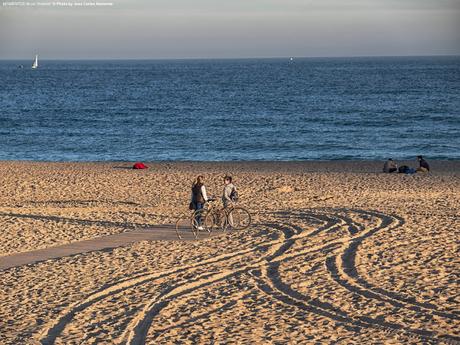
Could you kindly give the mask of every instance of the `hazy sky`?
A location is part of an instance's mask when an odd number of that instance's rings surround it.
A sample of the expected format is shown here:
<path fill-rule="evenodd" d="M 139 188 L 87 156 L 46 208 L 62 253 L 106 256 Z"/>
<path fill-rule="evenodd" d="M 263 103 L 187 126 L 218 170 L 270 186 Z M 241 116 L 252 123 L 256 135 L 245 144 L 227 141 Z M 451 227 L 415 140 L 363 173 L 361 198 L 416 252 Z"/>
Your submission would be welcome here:
<path fill-rule="evenodd" d="M 12 7 L 0 5 L 0 59 L 11 58 L 30 58 L 37 52 L 44 58 L 56 59 L 63 58 L 162 58 L 319 56 L 408 55 L 460 54 L 460 0 L 130 0 L 97 0 L 103 2 L 114 2 L 112 7 L 60 7 L 46 6 Z"/>

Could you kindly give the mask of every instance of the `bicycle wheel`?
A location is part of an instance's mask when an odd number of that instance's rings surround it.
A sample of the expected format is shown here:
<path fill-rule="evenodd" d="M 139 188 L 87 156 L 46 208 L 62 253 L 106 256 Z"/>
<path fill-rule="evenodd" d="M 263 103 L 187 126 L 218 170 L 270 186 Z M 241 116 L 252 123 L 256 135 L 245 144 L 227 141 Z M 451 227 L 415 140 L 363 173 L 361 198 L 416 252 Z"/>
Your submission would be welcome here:
<path fill-rule="evenodd" d="M 195 238 L 198 238 L 198 235 L 200 231 L 207 230 L 209 233 L 211 230 L 206 228 L 204 222 L 208 213 L 209 212 L 205 209 L 199 209 L 194 212 L 191 220 L 192 224 L 192 228 L 194 229 L 195 233 Z"/>
<path fill-rule="evenodd" d="M 209 232 L 212 232 L 216 226 L 216 215 L 212 212 L 207 212 L 205 216 L 204 215 L 203 224 L 204 228 Z"/>
<path fill-rule="evenodd" d="M 191 234 L 196 238 L 197 236 L 196 231 L 194 230 L 190 214 L 186 213 L 184 213 L 179 216 L 176 221 L 175 226 L 176 233 L 179 239 L 181 239 Z"/>
<path fill-rule="evenodd" d="M 226 218 L 224 212 L 217 211 L 215 212 L 209 212 L 205 215 L 204 222 L 204 228 L 210 232 L 214 230 L 220 229 L 225 230 L 226 224 Z"/>
<path fill-rule="evenodd" d="M 251 224 L 251 216 L 249 212 L 245 209 L 241 207 L 235 207 L 229 211 L 227 215 L 227 219 L 228 225 L 232 228 L 236 230 L 243 230 L 250 226 Z"/>

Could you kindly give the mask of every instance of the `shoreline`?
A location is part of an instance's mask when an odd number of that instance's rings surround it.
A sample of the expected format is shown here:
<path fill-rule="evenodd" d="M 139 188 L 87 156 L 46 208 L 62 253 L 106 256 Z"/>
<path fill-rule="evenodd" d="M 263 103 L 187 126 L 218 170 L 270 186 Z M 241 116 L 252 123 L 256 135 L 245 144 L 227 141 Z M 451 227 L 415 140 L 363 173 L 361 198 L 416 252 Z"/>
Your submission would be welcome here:
<path fill-rule="evenodd" d="M 313 160 L 311 161 L 141 161 L 149 167 L 145 172 L 166 172 L 172 169 L 177 169 L 182 172 L 187 169 L 192 169 L 198 171 L 210 170 L 210 172 L 217 170 L 227 170 L 238 172 L 279 173 L 381 173 L 384 161 L 368 160 Z M 0 167 L 15 166 L 32 166 L 55 167 L 80 168 L 85 166 L 89 167 L 111 169 L 130 170 L 136 161 L 58 161 L 42 161 L 0 160 Z M 428 175 L 451 174 L 460 174 L 460 160 L 428 160 L 432 170 Z M 397 161 L 398 166 L 405 165 L 416 168 L 418 163 L 414 160 L 407 160 Z"/>

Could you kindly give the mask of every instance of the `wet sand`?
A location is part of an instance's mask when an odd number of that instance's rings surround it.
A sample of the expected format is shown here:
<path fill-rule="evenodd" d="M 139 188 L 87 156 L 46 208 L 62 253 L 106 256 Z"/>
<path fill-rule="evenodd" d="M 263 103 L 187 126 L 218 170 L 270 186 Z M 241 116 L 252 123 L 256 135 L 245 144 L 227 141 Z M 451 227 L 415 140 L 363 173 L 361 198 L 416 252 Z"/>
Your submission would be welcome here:
<path fill-rule="evenodd" d="M 409 175 L 380 173 L 382 162 L 338 162 L 147 163 L 152 169 L 139 171 L 129 169 L 129 163 L 68 163 L 0 162 L 0 257 L 41 249 L 172 223 L 180 213 L 187 212 L 191 183 L 196 174 L 204 174 L 210 194 L 221 195 L 223 174 L 232 174 L 238 188 L 242 205 L 251 211 L 254 225 L 243 231 L 232 231 L 196 241 L 142 241 L 117 248 L 74 255 L 0 271 L 0 344 L 68 344 L 255 343 L 420 344 L 460 342 L 460 310 L 459 305 L 460 161 L 433 161 L 433 173 Z"/>

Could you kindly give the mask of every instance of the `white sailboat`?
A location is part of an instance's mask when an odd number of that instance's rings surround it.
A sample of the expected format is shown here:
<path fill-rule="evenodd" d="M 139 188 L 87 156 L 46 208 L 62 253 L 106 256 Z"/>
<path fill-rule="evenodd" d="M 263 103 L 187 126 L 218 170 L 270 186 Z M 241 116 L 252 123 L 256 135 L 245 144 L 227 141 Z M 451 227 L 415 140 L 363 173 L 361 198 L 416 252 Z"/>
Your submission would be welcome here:
<path fill-rule="evenodd" d="M 38 55 L 35 55 L 35 59 L 32 65 L 32 69 L 34 69 L 38 68 Z"/>

